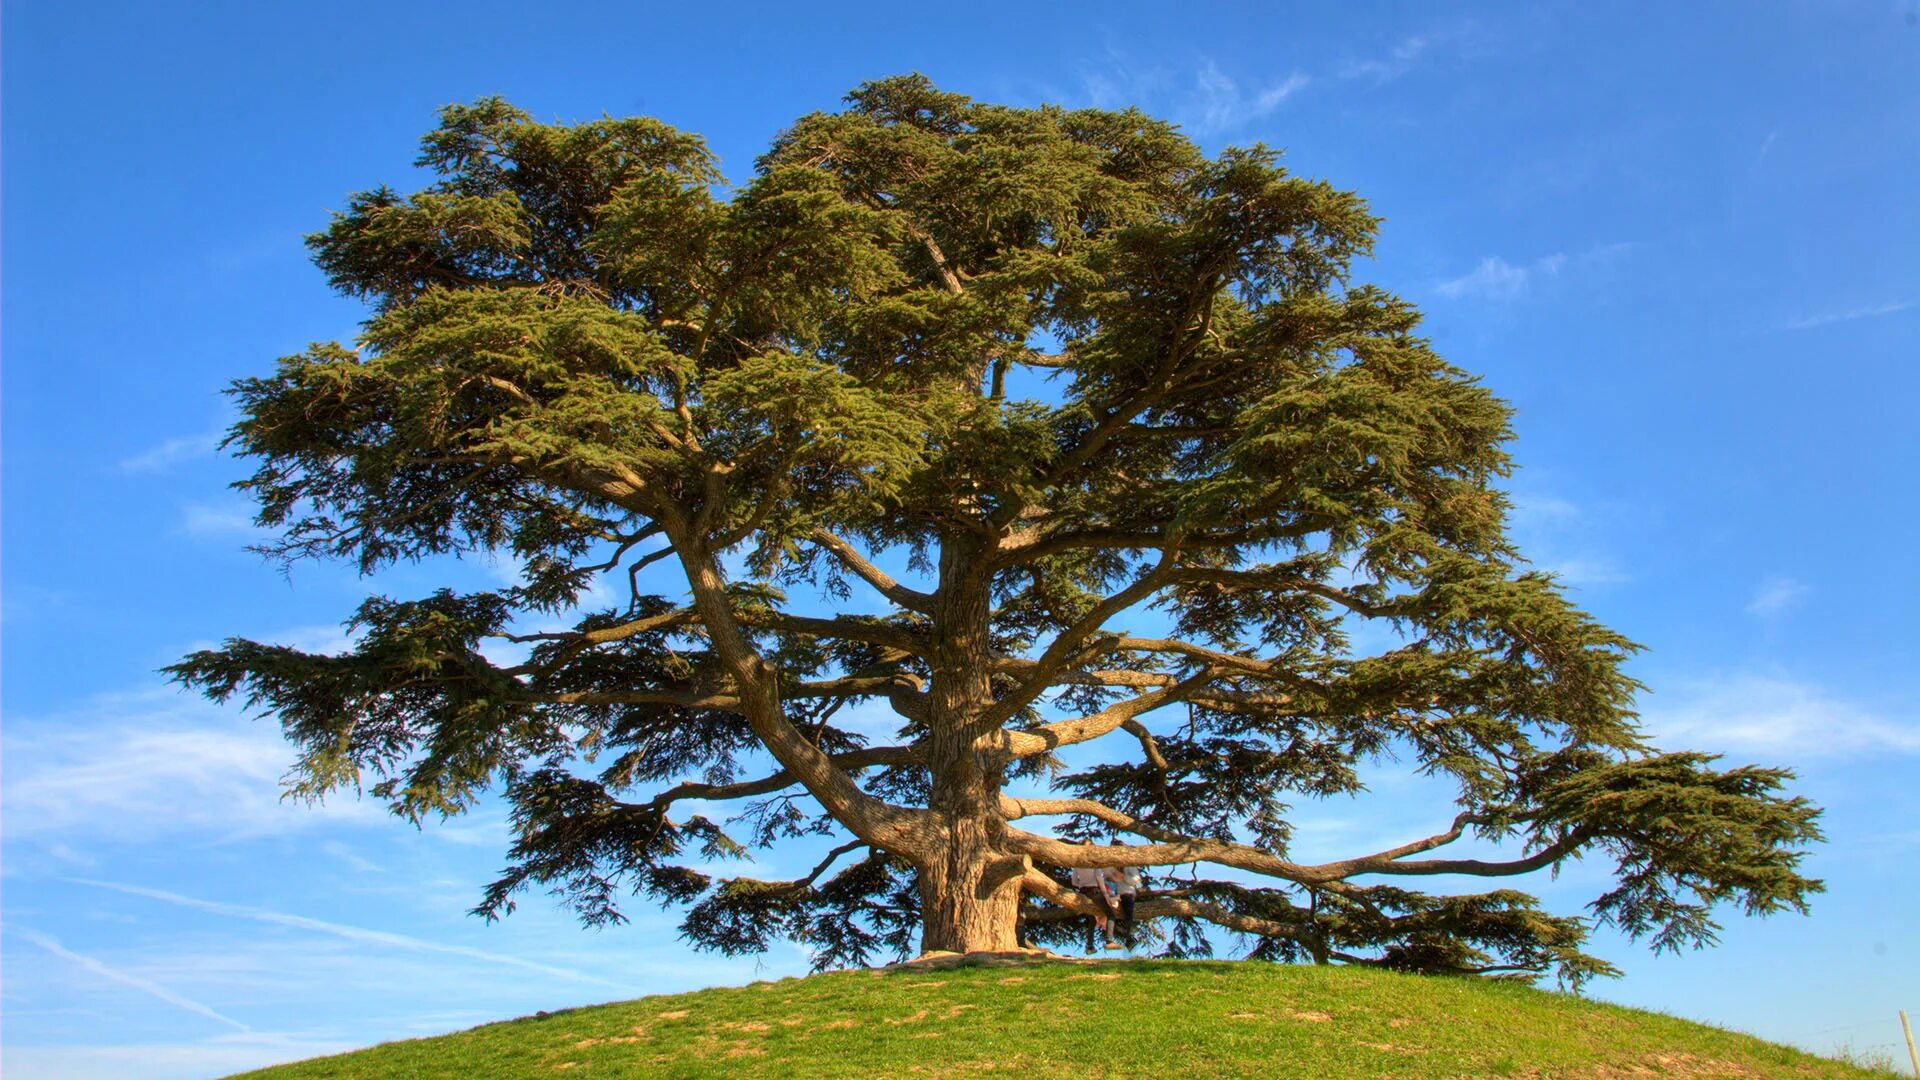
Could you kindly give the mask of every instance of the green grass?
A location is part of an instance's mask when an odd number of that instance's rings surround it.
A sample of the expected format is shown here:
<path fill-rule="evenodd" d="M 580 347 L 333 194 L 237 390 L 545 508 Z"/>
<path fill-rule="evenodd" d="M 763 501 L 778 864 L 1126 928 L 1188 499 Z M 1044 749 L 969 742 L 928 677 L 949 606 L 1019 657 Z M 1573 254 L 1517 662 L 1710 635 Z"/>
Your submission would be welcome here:
<path fill-rule="evenodd" d="M 1014 1077 L 1512 1077 L 1725 1076 L 1852 1077 L 1886 1075 L 1700 1024 L 1506 983 L 1408 976 L 1349 967 L 1318 968 L 1238 962 L 1139 962 L 844 972 L 589 1007 L 499 1023 L 441 1037 L 400 1042 L 245 1074 L 255 1080 L 606 1078 L 893 1077 L 994 1073 Z"/>

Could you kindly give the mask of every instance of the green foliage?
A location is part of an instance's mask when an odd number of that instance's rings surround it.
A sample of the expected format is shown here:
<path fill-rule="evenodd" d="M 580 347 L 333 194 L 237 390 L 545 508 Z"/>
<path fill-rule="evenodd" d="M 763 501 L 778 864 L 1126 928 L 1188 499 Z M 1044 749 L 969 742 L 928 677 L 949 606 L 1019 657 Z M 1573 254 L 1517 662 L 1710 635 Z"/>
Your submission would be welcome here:
<path fill-rule="evenodd" d="M 1711 942 L 1715 906 L 1797 911 L 1820 885 L 1797 872 L 1818 811 L 1780 793 L 1791 774 L 1647 747 L 1634 721 L 1629 641 L 1580 610 L 1506 540 L 1509 407 L 1432 350 L 1411 304 L 1352 277 L 1379 224 L 1357 196 L 1293 174 L 1264 146 L 1206 156 L 1173 126 L 1136 112 L 985 105 L 906 75 L 857 88 L 843 111 L 800 117 L 732 189 L 699 139 L 647 118 L 544 125 L 496 98 L 446 109 L 423 143 L 424 191 L 360 193 L 309 243 L 332 284 L 372 309 L 357 345 L 318 344 L 233 387 L 242 415 L 228 443 L 258 466 L 246 482 L 279 558 L 346 558 L 368 573 L 395 561 L 478 551 L 513 559 L 523 580 L 500 592 L 367 602 L 341 657 L 233 641 L 170 668 L 181 682 L 278 716 L 298 750 L 295 795 L 364 789 L 410 820 L 462 812 L 490 788 L 505 792 L 517 832 L 510 865 L 476 910 L 501 915 L 524 887 L 551 888 L 591 923 L 617 922 L 626 894 L 689 905 L 688 939 L 730 953 L 798 939 L 829 966 L 909 951 L 925 912 L 917 883 L 960 805 L 1005 852 L 1022 850 L 996 796 L 1009 783 L 1089 799 L 1057 832 L 1087 842 L 1124 832 L 1213 847 L 1202 860 L 1279 880 L 1154 882 L 1205 906 L 1169 914 L 1161 945 L 1174 956 L 1212 949 L 1195 919 L 1226 920 L 1260 957 L 1326 959 L 1431 972 L 1556 973 L 1575 983 L 1610 969 L 1579 950 L 1588 925 L 1509 890 L 1438 896 L 1348 878 L 1517 874 L 1604 853 L 1619 875 L 1590 913 L 1664 949 Z M 1286 869 L 1292 801 L 1360 792 L 1362 767 L 1391 759 L 1456 786 L 1456 828 L 1401 854 Z M 845 829 L 856 861 L 791 882 L 714 879 L 683 864 Z M 1091 729 L 1115 754 L 1077 772 L 1017 742 L 1062 738 L 1042 721 L 1123 706 L 1147 693 L 1185 713 Z M 865 701 L 897 713 L 899 746 L 873 747 L 837 718 Z M 1469 833 L 1523 847 L 1506 863 L 1417 857 Z M 685 572 L 691 603 L 641 593 L 639 572 L 663 560 Z M 839 618 L 803 617 L 784 591 L 799 586 L 840 600 Z M 1113 625 L 1152 607 L 1174 636 L 1133 638 Z M 672 813 L 686 799 L 746 803 L 724 822 Z M 904 551 L 921 580 L 897 583 L 870 563 Z M 1355 628 L 1388 627 L 1392 648 L 1357 650 Z M 609 580 L 626 601 L 586 606 L 590 587 Z M 521 663 L 489 661 L 487 644 L 524 646 Z M 571 625 L 529 634 L 531 616 Z"/>

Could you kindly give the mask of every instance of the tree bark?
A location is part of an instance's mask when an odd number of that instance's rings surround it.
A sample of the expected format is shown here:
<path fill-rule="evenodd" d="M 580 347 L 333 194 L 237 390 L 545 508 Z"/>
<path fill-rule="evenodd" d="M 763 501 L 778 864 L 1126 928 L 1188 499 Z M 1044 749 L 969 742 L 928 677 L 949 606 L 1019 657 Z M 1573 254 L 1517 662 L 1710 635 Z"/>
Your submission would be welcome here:
<path fill-rule="evenodd" d="M 940 589 L 935 596 L 927 745 L 931 784 L 930 806 L 941 831 L 930 854 L 916 862 L 922 899 L 923 951 L 1004 951 L 1017 948 L 1016 921 L 1024 859 L 1005 850 L 1006 824 L 999 812 L 1003 760 L 990 740 L 972 731 L 973 724 L 992 703 L 989 603 L 979 541 L 951 537 L 941 548 Z"/>
<path fill-rule="evenodd" d="M 950 843 L 944 857 L 930 860 L 918 866 L 923 916 L 922 951 L 972 952 L 977 951 L 1009 951 L 1018 947 L 1016 922 L 1026 860 L 993 853 L 986 821 L 955 820 L 949 830 Z"/>

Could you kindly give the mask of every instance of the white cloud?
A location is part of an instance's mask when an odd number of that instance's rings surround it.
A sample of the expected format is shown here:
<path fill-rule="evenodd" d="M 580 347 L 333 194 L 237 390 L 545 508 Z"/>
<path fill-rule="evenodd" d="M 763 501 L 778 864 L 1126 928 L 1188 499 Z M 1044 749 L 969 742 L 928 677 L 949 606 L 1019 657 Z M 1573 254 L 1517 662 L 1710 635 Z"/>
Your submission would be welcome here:
<path fill-rule="evenodd" d="M 224 436 L 221 432 L 172 438 L 122 460 L 118 464 L 120 471 L 137 474 L 163 472 L 182 462 L 212 455 Z"/>
<path fill-rule="evenodd" d="M 560 967 L 606 975 L 617 990 L 475 959 L 244 919 L 210 924 L 192 909 L 155 905 L 140 924 L 159 932 L 124 936 L 110 956 L 115 967 L 247 1019 L 265 1030 L 196 1039 L 201 1023 L 118 991 L 92 974 L 22 946 L 7 955 L 8 1004 L 43 1002 L 62 1009 L 64 1023 L 35 1025 L 25 1008 L 9 1011 L 3 1074 L 7 1079 L 194 1080 L 399 1038 L 438 1034 L 512 1016 L 646 993 L 672 992 L 805 972 L 804 963 L 787 962 L 763 971 L 766 958 L 725 959 L 644 945 L 673 939 L 675 919 L 656 909 L 636 909 L 627 947 L 615 947 L 613 936 L 585 933 L 567 916 L 530 904 L 507 926 L 490 926 L 473 943 Z M 380 918 L 422 937 L 483 932 L 477 923 L 464 932 L 437 916 L 425 922 L 409 916 L 398 890 Z M 406 890 L 407 899 L 419 898 L 434 882 L 416 880 Z M 457 912 L 472 901 L 464 897 L 440 901 Z M 114 937 L 112 929 L 92 928 L 93 937 Z M 348 902 L 331 896 L 329 910 Z"/>
<path fill-rule="evenodd" d="M 1550 549 L 1533 551 L 1533 566 L 1552 575 L 1561 584 L 1578 588 L 1618 584 L 1631 580 L 1630 576 L 1611 560 L 1603 557 L 1556 556 Z"/>
<path fill-rule="evenodd" d="M 1473 52 L 1481 43 L 1482 34 L 1479 26 L 1474 20 L 1461 20 L 1450 25 L 1440 26 L 1400 38 L 1384 54 L 1347 62 L 1334 70 L 1338 77 L 1349 80 L 1367 80 L 1379 85 L 1398 79 L 1423 64 L 1435 62 L 1443 51 L 1456 55 Z"/>
<path fill-rule="evenodd" d="M 266 644 L 283 646 L 307 653 L 329 655 L 337 655 L 352 650 L 356 640 L 343 626 L 336 624 L 314 624 L 292 627 L 258 636 L 253 639 Z M 220 643 L 212 639 L 198 639 L 184 648 L 183 652 L 216 649 Z M 115 700 L 132 700 L 133 695 L 120 695 Z"/>
<path fill-rule="evenodd" d="M 1808 585 L 1790 578 L 1776 576 L 1764 581 L 1745 609 L 1748 613 L 1765 618 L 1778 616 L 1812 592 Z"/>
<path fill-rule="evenodd" d="M 1254 99 L 1254 108 L 1257 116 L 1264 116 L 1306 87 L 1310 81 L 1309 77 L 1299 72 L 1294 72 L 1286 79 L 1279 83 L 1270 85 L 1258 93 Z"/>
<path fill-rule="evenodd" d="M 1203 58 L 1197 68 L 1185 72 L 1162 66 L 1140 66 L 1119 50 L 1108 50 L 1106 68 L 1080 74 L 1081 93 L 1096 108 L 1142 107 L 1169 117 L 1196 134 L 1209 135 L 1226 133 L 1265 118 L 1311 83 L 1310 75 L 1296 70 L 1280 80 L 1249 87 L 1227 74 L 1211 59 Z"/>
<path fill-rule="evenodd" d="M 1441 281 L 1434 286 L 1435 292 L 1448 299 L 1474 299 L 1505 302 L 1518 299 L 1544 280 L 1556 278 L 1570 268 L 1599 268 L 1613 262 L 1633 249 L 1632 242 L 1613 242 L 1593 247 L 1575 256 L 1555 252 L 1523 264 L 1514 264 L 1497 255 L 1484 257 L 1472 271 L 1457 277 Z"/>
<path fill-rule="evenodd" d="M 217 707 L 165 686 L 140 693 L 99 695 L 86 709 L 59 716 L 11 722 L 6 737 L 7 782 L 2 793 L 5 835 L 10 843 L 29 836 L 50 843 L 81 838 L 90 843 L 131 843 L 188 833 L 231 839 L 296 830 L 325 822 L 385 820 L 385 807 L 345 796 L 314 807 L 282 802 L 280 779 L 296 756 L 271 722 L 247 722 L 236 710 Z"/>
<path fill-rule="evenodd" d="M 217 505 L 194 501 L 186 507 L 179 529 L 187 535 L 197 537 L 234 536 L 254 536 L 265 535 L 265 531 L 255 524 L 253 510 L 234 504 Z"/>
<path fill-rule="evenodd" d="M 1799 330 L 1883 316 L 1914 308 L 1919 301 L 1908 300 L 1875 305 L 1870 305 L 1810 316 L 1785 323 L 1781 326 L 1782 330 Z"/>
<path fill-rule="evenodd" d="M 1475 269 L 1467 274 L 1440 282 L 1434 287 L 1437 293 L 1449 299 L 1473 298 L 1504 301 L 1515 299 L 1524 294 L 1536 277 L 1556 274 L 1565 261 L 1565 255 L 1556 253 L 1526 265 L 1515 265 L 1498 256 L 1489 256 L 1483 259 Z"/>
<path fill-rule="evenodd" d="M 10 931 L 45 951 L 75 964 L 100 977 L 135 989 L 164 1002 L 244 1031 L 250 1030 L 247 1025 L 149 980 L 109 967 L 97 960 L 67 950 L 54 939 L 24 928 L 8 927 Z"/>
<path fill-rule="evenodd" d="M 1221 71 L 1213 61 L 1207 59 L 1195 75 L 1191 99 L 1181 111 L 1189 126 L 1199 133 L 1218 133 L 1240 127 L 1266 117 L 1308 84 L 1309 77 L 1297 71 L 1284 80 L 1249 94 L 1244 92 L 1236 81 Z"/>
<path fill-rule="evenodd" d="M 1396 43 L 1384 57 L 1351 62 L 1340 69 L 1340 77 L 1349 79 L 1366 78 L 1383 83 L 1399 77 L 1411 70 L 1417 60 L 1439 40 L 1442 35 L 1425 34 L 1409 36 Z"/>
<path fill-rule="evenodd" d="M 1920 722 L 1884 718 L 1862 705 L 1836 697 L 1818 686 L 1770 675 L 1741 674 L 1680 685 L 1677 689 L 1650 695 L 1643 704 L 1642 723 L 1660 746 L 1787 757 L 1842 756 L 1872 753 L 1920 753 Z"/>
<path fill-rule="evenodd" d="M 90 879 L 68 879 L 76 883 L 228 916 L 324 934 L 356 942 L 412 951 L 444 954 L 529 970 L 575 982 L 591 983 L 619 988 L 620 984 L 581 972 L 469 947 L 443 944 L 399 934 L 336 923 L 262 908 L 197 899 L 157 889 Z"/>
<path fill-rule="evenodd" d="M 512 831 L 505 811 L 470 811 L 457 818 L 439 820 L 428 834 L 439 840 L 462 847 L 481 847 L 502 851 L 512 840 Z"/>
<path fill-rule="evenodd" d="M 1593 538 L 1598 532 L 1593 522 L 1577 504 L 1564 498 L 1536 493 L 1514 493 L 1510 521 L 1510 533 L 1524 556 L 1534 568 L 1553 574 L 1564 585 L 1581 587 L 1615 584 L 1629 580 L 1629 576 L 1607 555 L 1595 549 Z"/>

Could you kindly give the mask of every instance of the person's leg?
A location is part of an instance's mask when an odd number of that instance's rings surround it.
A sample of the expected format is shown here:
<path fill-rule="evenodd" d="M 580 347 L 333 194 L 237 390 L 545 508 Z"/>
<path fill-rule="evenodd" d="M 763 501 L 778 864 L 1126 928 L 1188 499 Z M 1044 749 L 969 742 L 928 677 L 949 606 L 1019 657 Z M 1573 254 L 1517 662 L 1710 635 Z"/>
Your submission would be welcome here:
<path fill-rule="evenodd" d="M 1104 898 L 1104 891 L 1082 886 L 1077 888 L 1078 892 L 1096 905 L 1097 911 L 1091 918 L 1088 928 L 1086 943 L 1086 951 L 1091 954 L 1096 950 L 1096 932 L 1103 935 L 1107 932 L 1106 920 L 1103 913 L 1105 909 Z"/>
<path fill-rule="evenodd" d="M 1114 942 L 1113 927 L 1118 917 L 1111 892 L 1103 885 L 1099 892 L 1099 897 L 1105 912 L 1105 917 L 1102 921 L 1101 928 L 1104 944 L 1107 949 L 1112 949 L 1117 947 Z"/>
<path fill-rule="evenodd" d="M 1134 947 L 1135 933 L 1135 911 L 1136 895 L 1131 892 L 1121 894 L 1121 933 L 1123 942 L 1129 950 Z"/>
<path fill-rule="evenodd" d="M 1107 944 L 1114 944 L 1114 901 L 1106 893 L 1106 886 L 1082 886 L 1081 895 L 1091 900 L 1098 911 L 1092 918 L 1094 929 L 1100 931 L 1100 942 Z M 1091 934 L 1087 934 L 1087 951 L 1091 952 L 1094 947 Z"/>

